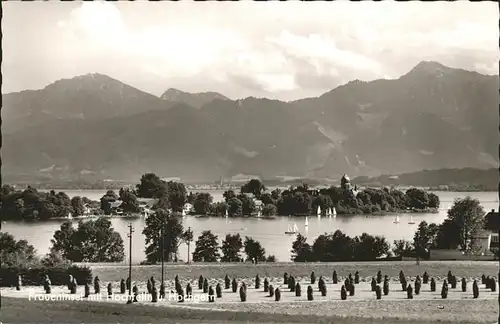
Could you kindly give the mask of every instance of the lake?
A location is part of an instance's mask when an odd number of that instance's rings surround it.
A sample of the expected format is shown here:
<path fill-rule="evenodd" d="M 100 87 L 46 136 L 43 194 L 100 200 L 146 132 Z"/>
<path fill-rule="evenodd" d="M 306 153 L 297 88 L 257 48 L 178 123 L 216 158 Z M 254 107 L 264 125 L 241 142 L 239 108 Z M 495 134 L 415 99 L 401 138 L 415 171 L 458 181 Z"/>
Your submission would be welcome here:
<path fill-rule="evenodd" d="M 462 198 L 468 196 L 479 199 L 486 212 L 499 207 L 498 196 L 496 192 L 444 192 L 434 192 L 439 196 L 441 203 L 439 213 L 431 213 L 413 214 L 414 225 L 407 224 L 410 218 L 409 214 L 400 214 L 400 224 L 393 224 L 395 215 L 375 216 L 356 215 L 352 216 L 338 216 L 334 218 L 310 216 L 308 229 L 304 225 L 304 218 L 298 218 L 281 217 L 271 220 L 252 218 L 236 218 L 232 219 L 218 218 L 198 218 L 187 216 L 184 220 L 184 228 L 190 227 L 193 231 L 195 239 L 205 230 L 211 230 L 222 241 L 228 233 L 240 233 L 242 237 L 249 236 L 261 242 L 267 253 L 276 256 L 277 260 L 283 262 L 290 261 L 290 252 L 295 236 L 284 234 L 290 224 L 296 223 L 301 233 L 307 237 L 310 244 L 321 234 L 333 232 L 338 229 L 350 236 L 360 235 L 364 232 L 374 235 L 383 235 L 391 244 L 393 240 L 402 239 L 412 240 L 419 223 L 424 220 L 428 222 L 441 223 L 446 217 L 447 211 L 451 206 L 455 198 Z M 12 234 L 17 240 L 24 239 L 34 246 L 39 254 L 46 254 L 49 250 L 54 232 L 60 228 L 61 220 L 51 220 L 46 222 L 31 223 L 7 222 L 2 225 L 2 231 Z M 124 263 L 128 263 L 128 225 L 131 221 L 134 228 L 132 258 L 134 263 L 145 260 L 145 240 L 142 232 L 145 222 L 143 218 L 131 219 L 110 218 L 114 229 L 121 234 L 126 244 L 126 257 Z M 66 192 L 70 197 L 77 196 L 84 196 L 94 200 L 99 200 L 104 194 L 106 190 L 57 190 Z M 209 190 L 215 201 L 221 201 L 224 190 Z M 187 261 L 187 247 L 184 243 L 179 250 L 179 258 Z M 191 252 L 194 252 L 194 241 L 191 245 Z M 78 221 L 74 220 L 75 226 Z"/>

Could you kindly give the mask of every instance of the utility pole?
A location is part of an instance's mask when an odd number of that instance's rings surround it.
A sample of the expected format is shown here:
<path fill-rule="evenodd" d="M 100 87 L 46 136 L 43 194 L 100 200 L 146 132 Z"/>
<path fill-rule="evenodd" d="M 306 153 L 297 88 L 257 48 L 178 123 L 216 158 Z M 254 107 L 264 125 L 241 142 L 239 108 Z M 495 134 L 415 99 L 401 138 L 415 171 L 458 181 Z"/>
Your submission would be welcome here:
<path fill-rule="evenodd" d="M 191 238 L 189 235 L 188 240 L 188 262 L 187 262 L 189 265 L 190 261 L 190 246 Z M 191 227 L 188 227 L 188 233 L 191 233 Z"/>
<path fill-rule="evenodd" d="M 129 298 L 127 302 L 127 304 L 132 304 L 133 300 L 132 299 L 132 234 L 134 231 L 132 225 L 132 223 L 129 223 L 128 228 L 129 228 L 129 232 L 127 236 L 128 236 L 129 240 L 129 278 L 130 282 L 129 289 Z"/>
<path fill-rule="evenodd" d="M 163 285 L 164 281 L 164 232 L 165 222 L 165 218 L 162 219 L 161 236 L 161 266 L 162 264 L 161 273 L 161 282 Z"/>

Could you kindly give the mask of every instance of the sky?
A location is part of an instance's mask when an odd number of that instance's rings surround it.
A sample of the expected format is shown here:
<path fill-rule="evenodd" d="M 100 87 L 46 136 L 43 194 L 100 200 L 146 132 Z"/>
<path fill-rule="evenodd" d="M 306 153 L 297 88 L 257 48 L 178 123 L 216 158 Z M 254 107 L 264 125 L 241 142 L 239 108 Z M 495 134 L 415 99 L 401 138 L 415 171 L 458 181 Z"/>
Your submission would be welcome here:
<path fill-rule="evenodd" d="M 498 20 L 498 6 L 493 2 L 385 2 L 295 2 L 193 2 L 189 1 L 169 2 L 50 2 L 3 2 L 2 39 L 3 58 L 2 67 L 3 82 L 2 93 L 41 88 L 57 80 L 89 73 L 102 73 L 154 95 L 160 95 L 170 87 L 190 92 L 217 91 L 233 99 L 251 96 L 287 100 L 316 96 L 355 79 L 366 81 L 382 78 L 397 78 L 410 70 L 421 61 L 436 61 L 448 66 L 490 74 L 498 74 L 499 49 Z"/>

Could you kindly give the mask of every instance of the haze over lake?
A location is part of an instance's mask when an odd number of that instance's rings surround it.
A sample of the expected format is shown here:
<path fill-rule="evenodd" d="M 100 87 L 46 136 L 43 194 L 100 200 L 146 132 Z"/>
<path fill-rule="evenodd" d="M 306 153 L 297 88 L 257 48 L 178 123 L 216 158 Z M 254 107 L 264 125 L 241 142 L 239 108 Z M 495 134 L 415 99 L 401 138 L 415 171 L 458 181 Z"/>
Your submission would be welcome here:
<path fill-rule="evenodd" d="M 360 235 L 364 232 L 373 235 L 383 235 L 391 244 L 393 240 L 402 239 L 412 240 L 419 223 L 424 220 L 428 222 L 440 223 L 446 218 L 447 210 L 452 206 L 454 198 L 462 198 L 468 196 L 479 199 L 486 212 L 499 207 L 497 192 L 451 192 L 444 191 L 435 193 L 439 196 L 441 203 L 439 213 L 431 213 L 413 214 L 414 225 L 408 224 L 410 214 L 400 215 L 400 224 L 393 224 L 395 215 L 377 216 L 356 215 L 352 216 L 338 216 L 334 218 L 311 216 L 309 220 L 309 226 L 305 230 L 303 217 L 279 217 L 273 220 L 250 218 L 232 218 L 226 219 L 221 217 L 199 218 L 188 216 L 184 219 L 183 224 L 185 228 L 189 227 L 193 230 L 195 239 L 205 230 L 210 230 L 218 236 L 221 242 L 227 233 L 240 233 L 242 237 L 249 236 L 261 242 L 267 253 L 276 256 L 277 260 L 283 262 L 290 261 L 290 251 L 296 235 L 285 235 L 288 225 L 296 223 L 300 232 L 308 238 L 308 242 L 312 244 L 316 237 L 327 232 L 333 232 L 338 229 L 350 236 Z M 49 220 L 49 221 L 29 223 L 23 222 L 7 222 L 2 225 L 2 231 L 12 234 L 17 240 L 25 239 L 31 244 L 35 246 L 39 254 L 46 254 L 49 250 L 54 232 L 60 228 L 61 220 Z M 145 260 L 145 237 L 141 234 L 145 224 L 144 218 L 130 219 L 111 218 L 112 225 L 125 241 L 125 253 L 126 257 L 124 263 L 128 262 L 129 257 L 128 240 L 128 223 L 132 222 L 135 231 L 133 235 L 133 262 L 140 262 Z M 104 194 L 106 190 L 55 190 L 66 192 L 70 198 L 74 196 L 84 196 L 94 200 L 99 200 Z M 224 190 L 209 190 L 215 201 L 221 201 Z M 179 258 L 187 261 L 187 246 L 183 243 L 179 249 Z M 195 251 L 195 242 L 191 243 L 191 252 Z M 73 220 L 75 227 L 79 220 Z"/>

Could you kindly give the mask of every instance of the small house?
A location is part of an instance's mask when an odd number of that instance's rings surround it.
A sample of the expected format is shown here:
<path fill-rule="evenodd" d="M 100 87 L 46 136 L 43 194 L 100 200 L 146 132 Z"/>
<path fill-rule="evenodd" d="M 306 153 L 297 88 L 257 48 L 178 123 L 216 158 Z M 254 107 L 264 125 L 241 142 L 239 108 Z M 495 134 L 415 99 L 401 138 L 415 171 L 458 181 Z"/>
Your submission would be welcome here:
<path fill-rule="evenodd" d="M 110 205 L 111 214 L 114 215 L 122 215 L 123 213 L 123 209 L 121 206 L 122 202 L 120 201 L 113 201 L 115 202 L 111 202 Z"/>

